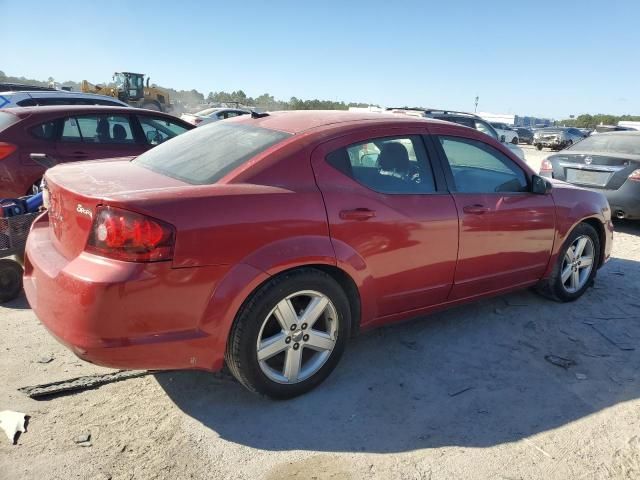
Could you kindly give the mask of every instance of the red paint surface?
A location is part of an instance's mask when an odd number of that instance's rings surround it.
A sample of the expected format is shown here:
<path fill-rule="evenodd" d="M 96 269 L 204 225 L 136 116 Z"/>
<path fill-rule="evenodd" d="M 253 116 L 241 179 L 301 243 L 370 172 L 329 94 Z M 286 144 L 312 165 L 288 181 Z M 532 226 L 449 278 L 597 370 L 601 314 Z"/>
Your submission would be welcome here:
<path fill-rule="evenodd" d="M 360 327 L 369 328 L 486 296 L 532 285 L 548 274 L 565 237 L 578 222 L 589 219 L 602 226 L 605 255 L 610 253 L 612 235 L 608 206 L 603 196 L 557 183 L 549 196 L 525 193 L 472 195 L 443 192 L 421 195 L 382 195 L 363 187 L 326 163 L 324 156 L 330 151 L 374 136 L 441 133 L 479 139 L 502 150 L 530 176 L 534 173 L 507 149 L 478 132 L 451 124 L 396 116 L 308 112 L 273 115 L 259 120 L 242 117 L 232 120 L 296 133 L 293 137 L 231 173 L 216 185 L 192 186 L 126 162 L 86 162 L 57 167 L 46 173 L 52 199 L 52 210 L 37 221 L 28 240 L 25 288 L 31 306 L 50 332 L 85 360 L 120 368 L 196 368 L 216 370 L 222 367 L 228 333 L 240 306 L 263 281 L 283 271 L 305 265 L 333 266 L 348 275 L 357 287 L 361 306 Z M 84 251 L 91 223 L 89 216 L 77 212 L 77 204 L 95 212 L 96 205 L 111 205 L 154 217 L 175 226 L 177 240 L 172 261 L 139 264 L 107 259 Z M 483 205 L 483 212 L 464 212 L 467 205 Z"/>

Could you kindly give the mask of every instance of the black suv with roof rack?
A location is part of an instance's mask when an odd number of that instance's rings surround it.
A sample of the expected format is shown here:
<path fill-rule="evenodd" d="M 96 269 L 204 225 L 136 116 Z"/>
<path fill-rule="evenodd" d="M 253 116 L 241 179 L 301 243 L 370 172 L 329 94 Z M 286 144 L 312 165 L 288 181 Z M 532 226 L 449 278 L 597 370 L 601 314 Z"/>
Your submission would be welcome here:
<path fill-rule="evenodd" d="M 490 136 L 499 141 L 504 141 L 504 138 L 500 138 L 495 129 L 486 121 L 480 117 L 471 113 L 448 110 L 436 109 L 412 108 L 407 107 L 395 108 L 392 107 L 385 110 L 395 113 L 401 113 L 447 121 L 463 125 L 477 130 Z"/>

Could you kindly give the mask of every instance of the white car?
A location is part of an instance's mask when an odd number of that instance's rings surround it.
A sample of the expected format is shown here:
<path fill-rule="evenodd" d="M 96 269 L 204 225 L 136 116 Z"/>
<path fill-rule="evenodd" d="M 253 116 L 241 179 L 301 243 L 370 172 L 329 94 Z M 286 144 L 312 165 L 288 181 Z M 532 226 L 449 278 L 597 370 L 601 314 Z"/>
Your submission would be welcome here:
<path fill-rule="evenodd" d="M 251 114 L 251 111 L 243 109 L 231 108 L 209 108 L 192 114 L 186 113 L 181 115 L 181 119 L 196 126 L 200 126 L 209 123 L 241 115 Z"/>
<path fill-rule="evenodd" d="M 519 141 L 518 135 L 519 134 L 508 125 L 504 123 L 498 122 L 489 122 L 494 128 L 497 132 L 501 141 L 512 144 L 517 145 Z"/>
<path fill-rule="evenodd" d="M 127 106 L 129 105 L 115 98 L 103 95 L 75 92 L 56 90 L 37 90 L 32 91 L 28 90 L 21 90 L 19 91 L 12 91 L 0 92 L 0 109 L 36 106 L 75 105 L 95 105 L 118 106 Z"/>

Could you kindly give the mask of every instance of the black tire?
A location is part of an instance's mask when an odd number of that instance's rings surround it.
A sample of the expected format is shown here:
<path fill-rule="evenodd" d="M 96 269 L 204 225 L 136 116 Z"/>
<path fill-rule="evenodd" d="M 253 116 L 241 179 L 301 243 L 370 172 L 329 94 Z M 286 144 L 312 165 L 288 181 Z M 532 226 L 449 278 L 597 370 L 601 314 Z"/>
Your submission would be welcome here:
<path fill-rule="evenodd" d="M 541 144 L 537 144 L 536 146 L 535 144 L 536 149 L 539 151 L 541 151 L 543 148 Z"/>
<path fill-rule="evenodd" d="M 22 290 L 22 284 L 23 270 L 21 265 L 16 261 L 9 259 L 0 259 L 0 304 L 17 298 Z"/>
<path fill-rule="evenodd" d="M 229 335 L 225 357 L 228 368 L 238 381 L 250 391 L 276 399 L 289 399 L 305 393 L 319 385 L 335 368 L 344 350 L 351 326 L 351 314 L 348 298 L 339 284 L 329 275 L 319 270 L 311 268 L 301 268 L 278 276 L 268 281 L 256 290 L 244 303 L 237 315 Z M 295 383 L 284 384 L 276 382 L 267 377 L 260 367 L 257 356 L 256 345 L 263 321 L 281 300 L 292 294 L 304 290 L 313 290 L 321 293 L 330 299 L 337 312 L 338 320 L 336 343 L 328 358 L 319 370 L 305 380 Z"/>
<path fill-rule="evenodd" d="M 581 223 L 574 228 L 567 238 L 561 249 L 557 260 L 550 277 L 542 281 L 537 285 L 536 290 L 542 295 L 553 300 L 560 302 L 569 302 L 578 299 L 593 284 L 599 265 L 600 253 L 601 249 L 599 236 L 595 229 L 590 225 L 586 223 Z M 581 288 L 575 292 L 568 292 L 564 286 L 561 277 L 561 270 L 565 253 L 577 238 L 584 235 L 590 237 L 594 245 L 593 264 L 590 274 L 587 280 Z"/>
<path fill-rule="evenodd" d="M 514 145 L 518 145 L 519 141 L 518 142 L 518 137 L 515 137 L 513 138 L 511 143 Z"/>

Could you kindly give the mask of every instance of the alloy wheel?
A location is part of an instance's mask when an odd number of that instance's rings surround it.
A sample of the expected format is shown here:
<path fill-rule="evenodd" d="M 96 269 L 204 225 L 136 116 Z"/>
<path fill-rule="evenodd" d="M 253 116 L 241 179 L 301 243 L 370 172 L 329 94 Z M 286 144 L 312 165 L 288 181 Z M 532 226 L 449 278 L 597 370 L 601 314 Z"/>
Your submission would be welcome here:
<path fill-rule="evenodd" d="M 327 296 L 317 291 L 305 290 L 289 295 L 277 303 L 264 320 L 259 332 L 256 345 L 256 353 L 260 369 L 270 380 L 282 384 L 291 384 L 304 381 L 319 371 L 329 358 L 336 345 L 338 328 L 338 316 L 336 308 Z"/>
<path fill-rule="evenodd" d="M 569 247 L 565 253 L 561 269 L 561 279 L 564 289 L 569 293 L 574 293 L 582 289 L 587 282 L 593 268 L 595 247 L 592 239 L 588 235 L 583 235 L 576 238 Z"/>

